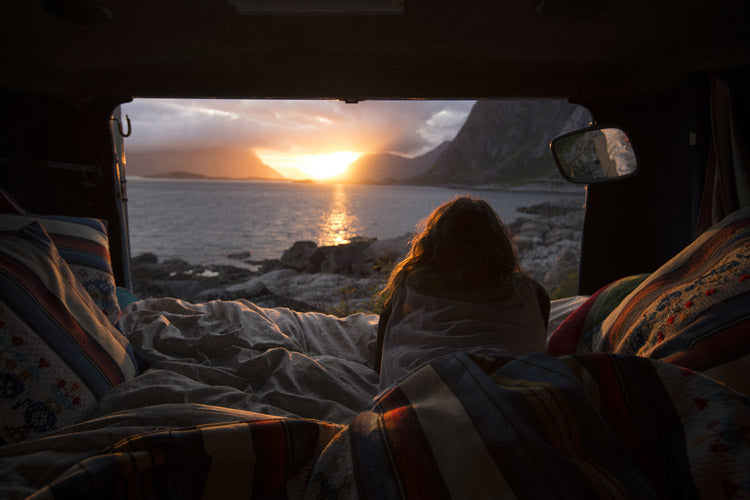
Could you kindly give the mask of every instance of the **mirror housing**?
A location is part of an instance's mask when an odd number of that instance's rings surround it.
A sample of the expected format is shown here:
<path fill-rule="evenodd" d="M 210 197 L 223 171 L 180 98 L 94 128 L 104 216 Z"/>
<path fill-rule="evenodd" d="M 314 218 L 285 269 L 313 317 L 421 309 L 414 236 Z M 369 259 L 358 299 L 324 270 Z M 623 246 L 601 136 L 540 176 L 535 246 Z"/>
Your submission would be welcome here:
<path fill-rule="evenodd" d="M 611 127 L 592 126 L 574 131 L 555 138 L 550 142 L 550 149 L 560 172 L 569 182 L 586 184 L 607 182 L 629 178 L 635 176 L 638 171 L 638 165 L 634 150 L 626 133 L 620 129 Z"/>

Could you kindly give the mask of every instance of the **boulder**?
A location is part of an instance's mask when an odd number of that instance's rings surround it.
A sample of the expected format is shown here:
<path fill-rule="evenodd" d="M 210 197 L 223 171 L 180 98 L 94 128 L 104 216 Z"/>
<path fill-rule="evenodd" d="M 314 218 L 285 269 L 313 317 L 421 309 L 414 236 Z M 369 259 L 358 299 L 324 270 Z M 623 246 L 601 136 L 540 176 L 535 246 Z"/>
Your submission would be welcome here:
<path fill-rule="evenodd" d="M 276 295 L 286 297 L 309 304 L 322 311 L 335 313 L 337 309 L 343 313 L 354 312 L 353 308 L 355 303 L 361 305 L 361 310 L 366 308 L 366 304 L 372 301 L 373 295 L 384 286 L 384 281 L 378 278 L 358 278 L 341 274 L 323 273 L 298 273 L 292 270 L 279 270 L 261 276 L 256 279 L 264 284 L 269 291 Z M 342 303 L 347 306 L 342 309 Z"/>
<path fill-rule="evenodd" d="M 533 248 L 543 242 L 541 233 L 526 233 L 518 235 L 514 238 L 516 245 L 519 250 L 525 250 Z"/>
<path fill-rule="evenodd" d="M 385 259 L 400 260 L 405 257 L 410 247 L 410 243 L 414 235 L 409 233 L 404 235 L 392 238 L 383 239 L 379 239 L 375 241 L 368 247 L 364 250 L 364 256 L 368 259 L 373 261 Z"/>
<path fill-rule="evenodd" d="M 521 207 L 517 209 L 518 212 L 536 215 L 546 218 L 578 211 L 583 211 L 583 204 L 579 201 L 568 199 L 559 199 L 556 200 L 544 202 L 528 207 Z"/>
<path fill-rule="evenodd" d="M 341 245 L 319 247 L 310 255 L 308 265 L 303 269 L 309 273 L 314 273 L 319 272 L 350 275 L 356 274 L 363 275 L 371 275 L 374 271 L 372 263 L 365 255 L 365 250 L 376 240 L 373 238 L 355 238 L 350 243 Z"/>
<path fill-rule="evenodd" d="M 550 230 L 549 225 L 537 220 L 528 220 L 522 223 L 518 231 L 520 233 L 529 233 L 527 232 L 536 233 L 544 233 Z"/>
<path fill-rule="evenodd" d="M 572 230 L 568 229 L 553 229 L 545 234 L 544 245 L 549 246 L 562 241 L 569 240 L 573 240 L 575 236 Z"/>
<path fill-rule="evenodd" d="M 192 301 L 207 289 L 216 289 L 239 282 L 244 281 L 251 277 L 253 273 L 250 269 L 226 265 L 194 265 L 180 259 L 167 259 L 161 263 L 151 254 L 145 254 L 131 260 L 134 280 L 133 293 L 139 297 L 174 297 Z"/>
<path fill-rule="evenodd" d="M 279 269 L 266 273 L 254 279 L 263 283 L 267 286 L 274 287 L 277 282 L 283 282 L 292 277 L 296 277 L 299 273 L 291 269 Z"/>
<path fill-rule="evenodd" d="M 284 268 L 284 264 L 282 263 L 280 259 L 266 259 L 259 265 L 261 266 L 260 270 L 260 274 L 264 274 L 272 271 L 278 269 Z"/>
<path fill-rule="evenodd" d="M 297 241 L 287 250 L 283 254 L 280 260 L 283 266 L 292 269 L 299 271 L 303 270 L 308 266 L 310 258 L 317 249 L 318 248 L 316 243 L 312 241 Z"/>
<path fill-rule="evenodd" d="M 555 263 L 557 268 L 561 270 L 562 274 L 566 274 L 573 270 L 577 269 L 579 264 L 579 254 L 581 253 L 572 248 L 567 247 L 555 256 Z"/>
<path fill-rule="evenodd" d="M 246 251 L 234 253 L 227 254 L 227 258 L 239 260 L 243 260 L 248 259 L 252 256 L 252 252 L 249 250 Z"/>
<path fill-rule="evenodd" d="M 144 253 L 137 256 L 131 258 L 131 266 L 153 265 L 158 263 L 158 258 L 155 254 L 151 253 Z"/>

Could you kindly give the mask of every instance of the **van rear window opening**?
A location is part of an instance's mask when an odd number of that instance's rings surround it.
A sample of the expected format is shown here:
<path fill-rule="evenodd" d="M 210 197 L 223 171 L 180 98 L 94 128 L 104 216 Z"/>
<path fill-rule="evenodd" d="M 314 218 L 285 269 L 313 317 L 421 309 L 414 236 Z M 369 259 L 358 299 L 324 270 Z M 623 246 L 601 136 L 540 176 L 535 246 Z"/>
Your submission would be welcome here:
<path fill-rule="evenodd" d="M 133 134 L 125 139 L 129 225 L 135 294 L 140 298 L 170 296 L 195 301 L 244 298 L 264 306 L 280 306 L 344 315 L 359 311 L 380 312 L 379 294 L 394 264 L 403 257 L 417 224 L 442 203 L 463 194 L 485 199 L 509 227 L 518 250 L 521 269 L 543 285 L 553 299 L 576 295 L 585 188 L 568 183 L 558 172 L 548 146 L 553 137 L 587 125 L 592 119 L 587 109 L 559 100 L 430 100 L 365 101 L 355 104 L 333 101 L 138 99 L 122 106 L 121 114 L 130 116 Z"/>

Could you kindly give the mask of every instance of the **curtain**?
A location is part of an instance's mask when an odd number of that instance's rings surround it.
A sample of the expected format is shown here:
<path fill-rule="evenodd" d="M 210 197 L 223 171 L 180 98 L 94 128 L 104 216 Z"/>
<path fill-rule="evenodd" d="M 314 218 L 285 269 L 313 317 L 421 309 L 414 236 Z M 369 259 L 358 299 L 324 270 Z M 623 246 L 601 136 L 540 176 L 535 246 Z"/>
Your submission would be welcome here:
<path fill-rule="evenodd" d="M 710 85 L 711 141 L 706 176 L 697 222 L 696 237 L 729 214 L 741 208 L 750 206 L 750 156 L 747 133 L 743 134 L 737 111 L 733 105 L 731 87 L 724 79 L 712 75 Z"/>

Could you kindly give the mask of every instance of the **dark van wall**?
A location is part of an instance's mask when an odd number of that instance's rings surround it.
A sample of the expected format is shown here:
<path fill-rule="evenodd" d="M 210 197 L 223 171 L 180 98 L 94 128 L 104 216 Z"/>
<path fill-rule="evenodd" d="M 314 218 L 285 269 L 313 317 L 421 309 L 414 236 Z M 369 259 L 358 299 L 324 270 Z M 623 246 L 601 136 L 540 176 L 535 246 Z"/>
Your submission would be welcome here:
<path fill-rule="evenodd" d="M 118 214 L 112 139 L 109 119 L 114 108 L 121 100 L 104 99 L 90 102 L 78 103 L 48 95 L 0 90 L 0 185 L 13 196 L 30 213 L 95 217 L 107 220 L 113 268 L 118 284 L 128 283 L 123 273 L 122 251 L 121 222 Z"/>
<path fill-rule="evenodd" d="M 679 88 L 672 92 L 634 100 L 619 100 L 584 102 L 594 117 L 607 117 L 606 123 L 618 126 L 629 134 L 641 169 L 636 177 L 620 182 L 590 185 L 587 190 L 586 209 L 582 246 L 579 294 L 591 294 L 603 286 L 623 276 L 654 271 L 691 242 L 698 205 L 696 179 L 700 178 L 700 162 L 691 161 L 689 150 L 689 122 L 686 88 Z"/>

